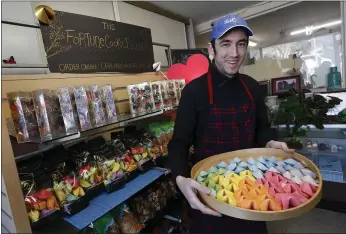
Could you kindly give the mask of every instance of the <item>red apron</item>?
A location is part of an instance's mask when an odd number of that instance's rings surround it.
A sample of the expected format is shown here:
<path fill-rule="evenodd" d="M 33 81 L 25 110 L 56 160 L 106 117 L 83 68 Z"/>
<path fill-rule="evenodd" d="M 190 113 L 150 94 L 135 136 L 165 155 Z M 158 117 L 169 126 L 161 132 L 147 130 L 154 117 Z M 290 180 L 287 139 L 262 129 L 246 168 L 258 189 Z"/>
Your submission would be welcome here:
<path fill-rule="evenodd" d="M 197 161 L 198 161 L 213 155 L 236 150 L 248 148 L 252 148 L 254 144 L 255 123 L 256 117 L 256 105 L 250 92 L 244 81 L 240 79 L 240 81 L 250 101 L 246 100 L 239 100 L 233 101 L 233 104 L 220 105 L 214 102 L 213 90 L 211 76 L 211 71 L 207 73 L 208 86 L 209 102 L 210 106 L 208 120 L 204 130 L 204 134 L 202 137 L 202 147 L 196 150 Z"/>
<path fill-rule="evenodd" d="M 202 138 L 202 146 L 197 149 L 194 156 L 197 162 L 210 156 L 236 150 L 248 148 L 252 148 L 254 144 L 254 140 L 256 113 L 256 105 L 251 94 L 243 80 L 240 80 L 248 97 L 251 100 L 237 100 L 232 102 L 235 104 L 220 105 L 214 102 L 213 89 L 210 70 L 207 75 L 208 83 L 209 102 L 210 106 L 207 125 L 206 124 Z M 249 221 L 224 216 L 221 218 L 203 214 L 197 210 L 192 210 L 192 221 L 190 229 L 190 233 L 239 233 L 243 232 L 262 233 L 266 233 L 266 223 Z"/>

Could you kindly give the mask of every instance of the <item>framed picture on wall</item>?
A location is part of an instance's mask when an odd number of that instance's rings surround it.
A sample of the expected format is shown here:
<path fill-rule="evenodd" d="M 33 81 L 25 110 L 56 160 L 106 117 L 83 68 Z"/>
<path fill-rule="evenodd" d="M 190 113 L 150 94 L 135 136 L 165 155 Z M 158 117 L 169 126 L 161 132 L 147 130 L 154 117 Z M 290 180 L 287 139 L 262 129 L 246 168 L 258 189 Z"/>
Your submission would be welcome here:
<path fill-rule="evenodd" d="M 283 77 L 279 78 L 275 78 L 271 80 L 272 91 L 272 95 L 276 95 L 281 96 L 287 95 L 289 90 L 293 88 L 294 89 L 298 92 L 302 91 L 301 90 L 300 79 L 301 79 L 300 75 L 295 75 L 297 76 Z"/>

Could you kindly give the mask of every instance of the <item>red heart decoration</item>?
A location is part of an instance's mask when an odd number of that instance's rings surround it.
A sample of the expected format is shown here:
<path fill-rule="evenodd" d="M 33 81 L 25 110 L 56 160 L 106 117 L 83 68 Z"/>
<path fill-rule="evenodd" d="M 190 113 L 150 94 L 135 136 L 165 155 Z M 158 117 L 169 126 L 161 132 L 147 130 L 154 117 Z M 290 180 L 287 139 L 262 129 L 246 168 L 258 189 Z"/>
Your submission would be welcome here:
<path fill-rule="evenodd" d="M 208 72 L 209 66 L 209 62 L 207 58 L 204 55 L 200 54 L 195 54 L 191 56 L 190 56 L 186 63 L 186 65 L 180 63 L 174 64 L 168 69 L 167 75 L 168 79 L 185 79 L 186 84 L 195 79 L 203 75 Z"/>

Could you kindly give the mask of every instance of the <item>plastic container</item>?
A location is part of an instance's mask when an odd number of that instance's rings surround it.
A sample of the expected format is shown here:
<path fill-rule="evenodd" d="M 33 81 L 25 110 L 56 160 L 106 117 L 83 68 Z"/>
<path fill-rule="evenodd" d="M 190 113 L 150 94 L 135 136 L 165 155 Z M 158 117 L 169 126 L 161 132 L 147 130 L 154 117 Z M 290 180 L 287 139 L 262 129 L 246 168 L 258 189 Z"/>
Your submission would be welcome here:
<path fill-rule="evenodd" d="M 328 91 L 337 90 L 342 88 L 341 74 L 337 69 L 337 67 L 330 67 L 330 73 L 327 75 Z"/>

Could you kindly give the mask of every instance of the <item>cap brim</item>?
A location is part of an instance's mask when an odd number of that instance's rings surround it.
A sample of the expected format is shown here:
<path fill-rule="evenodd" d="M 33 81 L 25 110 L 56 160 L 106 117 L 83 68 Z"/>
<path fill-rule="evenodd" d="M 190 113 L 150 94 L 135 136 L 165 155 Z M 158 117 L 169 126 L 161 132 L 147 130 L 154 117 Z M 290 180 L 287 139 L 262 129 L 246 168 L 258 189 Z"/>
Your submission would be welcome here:
<path fill-rule="evenodd" d="M 220 38 L 229 31 L 235 28 L 242 28 L 246 30 L 248 34 L 248 36 L 253 36 L 253 34 L 252 30 L 248 27 L 244 25 L 235 25 L 225 30 L 222 34 L 217 37 L 218 40 Z"/>

